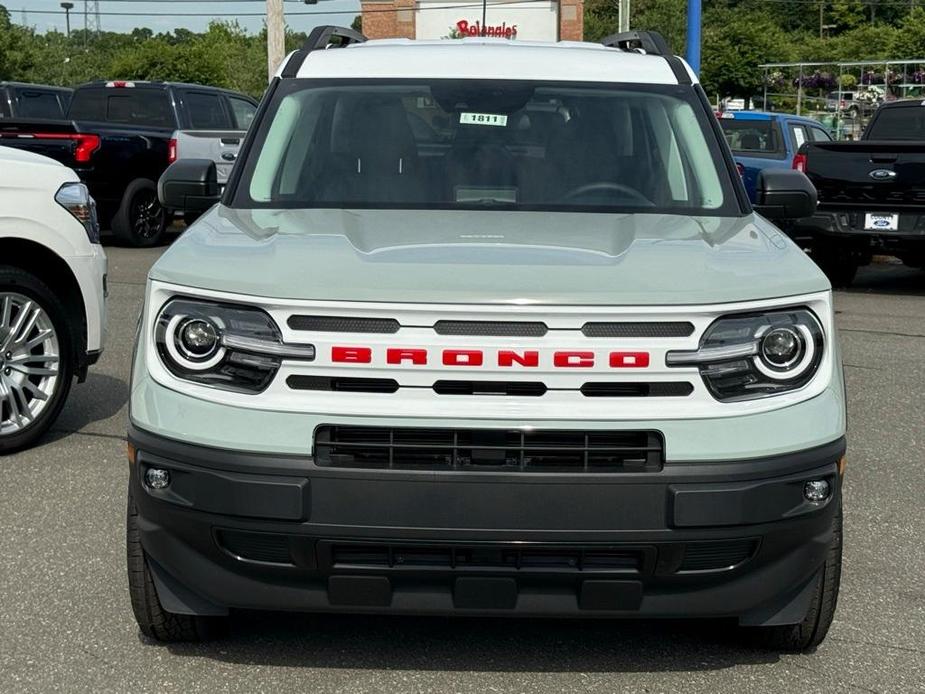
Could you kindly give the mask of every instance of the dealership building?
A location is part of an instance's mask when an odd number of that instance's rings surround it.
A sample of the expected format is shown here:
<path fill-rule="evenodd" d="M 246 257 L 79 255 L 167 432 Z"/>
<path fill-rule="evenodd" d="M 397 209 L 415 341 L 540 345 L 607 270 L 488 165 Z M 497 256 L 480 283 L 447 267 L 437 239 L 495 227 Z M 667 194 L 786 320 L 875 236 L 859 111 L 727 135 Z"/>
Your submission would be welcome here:
<path fill-rule="evenodd" d="M 363 0 L 361 4 L 363 33 L 370 38 L 448 39 L 482 35 L 517 40 L 555 41 L 560 40 L 583 40 L 583 0 L 535 0 L 528 2 L 521 0 L 488 0 L 485 10 L 485 21 L 483 26 L 483 7 L 480 3 L 440 0 Z"/>

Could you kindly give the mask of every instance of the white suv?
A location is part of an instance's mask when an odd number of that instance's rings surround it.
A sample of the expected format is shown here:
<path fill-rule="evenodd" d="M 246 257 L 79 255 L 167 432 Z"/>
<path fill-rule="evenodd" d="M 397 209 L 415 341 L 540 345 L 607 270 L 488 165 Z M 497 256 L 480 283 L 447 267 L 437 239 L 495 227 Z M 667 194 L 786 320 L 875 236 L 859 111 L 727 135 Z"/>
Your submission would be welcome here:
<path fill-rule="evenodd" d="M 840 567 L 842 458 L 845 448 L 845 400 L 829 283 L 812 261 L 767 219 L 811 215 L 817 195 L 805 175 L 788 169 L 762 171 L 753 209 L 706 96 L 688 67 L 653 33 L 618 34 L 601 45 L 470 39 L 431 42 L 369 41 L 347 29 L 318 28 L 273 79 L 221 197 L 150 270 L 132 377 L 128 522 L 129 588 L 136 617 L 144 634 L 163 640 L 199 638 L 233 608 L 430 614 L 735 618 L 775 647 L 809 650 L 822 640 L 834 614 Z M 211 160 L 178 160 L 158 184 L 165 206 L 184 209 L 219 192 Z"/>
<path fill-rule="evenodd" d="M 100 243 L 95 204 L 75 172 L 49 158 L 0 146 L 0 455 L 33 444 L 52 424 L 65 403 L 74 376 L 81 382 L 102 351 L 105 331 L 106 257 Z"/>

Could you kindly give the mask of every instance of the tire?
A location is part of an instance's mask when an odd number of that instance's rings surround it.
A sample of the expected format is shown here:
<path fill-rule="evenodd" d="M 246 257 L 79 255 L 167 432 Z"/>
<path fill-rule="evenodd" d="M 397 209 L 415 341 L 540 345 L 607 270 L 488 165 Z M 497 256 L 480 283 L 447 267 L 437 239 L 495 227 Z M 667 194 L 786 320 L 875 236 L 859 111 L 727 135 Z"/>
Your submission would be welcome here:
<path fill-rule="evenodd" d="M 162 242 L 167 225 L 167 213 L 158 200 L 156 184 L 148 179 L 136 179 L 126 188 L 122 201 L 112 221 L 112 231 L 120 242 L 136 247 L 152 247 Z"/>
<path fill-rule="evenodd" d="M 42 280 L 30 273 L 11 266 L 0 265 L 0 455 L 27 448 L 41 438 L 57 418 L 67 399 L 76 369 L 75 329 L 62 302 Z M 27 322 L 19 324 L 20 315 Z"/>
<path fill-rule="evenodd" d="M 826 636 L 833 620 L 838 598 L 842 565 L 843 527 L 841 498 L 839 497 L 835 516 L 833 520 L 833 537 L 816 591 L 804 620 L 800 624 L 763 627 L 750 629 L 755 640 L 763 647 L 771 650 L 793 652 L 812 652 L 822 643 Z"/>
<path fill-rule="evenodd" d="M 137 525 L 137 510 L 131 493 L 129 491 L 126 522 L 126 543 L 128 582 L 132 609 L 138 626 L 145 636 L 161 642 L 191 642 L 208 640 L 221 633 L 227 620 L 221 617 L 206 617 L 171 613 L 164 610 L 158 597 L 148 564 L 146 555 L 141 545 L 139 531 Z"/>
<path fill-rule="evenodd" d="M 828 247 L 815 247 L 812 253 L 813 259 L 829 280 L 834 288 L 849 288 L 855 277 L 860 264 L 857 258 L 849 251 Z"/>

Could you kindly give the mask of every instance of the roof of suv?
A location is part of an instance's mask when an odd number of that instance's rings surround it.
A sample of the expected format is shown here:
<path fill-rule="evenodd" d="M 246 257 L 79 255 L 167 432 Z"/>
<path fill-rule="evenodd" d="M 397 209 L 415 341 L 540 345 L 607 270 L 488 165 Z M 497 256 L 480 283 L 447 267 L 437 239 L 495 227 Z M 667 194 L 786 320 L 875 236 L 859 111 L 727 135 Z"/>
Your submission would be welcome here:
<path fill-rule="evenodd" d="M 351 44 L 343 48 L 311 51 L 295 75 L 300 78 L 421 78 L 534 80 L 655 84 L 678 84 L 678 79 L 665 57 L 612 48 L 599 44 L 576 42 L 539 42 L 476 37 L 454 40 L 437 40 L 383 39 Z M 696 76 L 685 63 L 684 68 L 689 74 L 692 82 L 696 83 Z M 280 75 L 288 60 L 288 56 L 280 68 Z"/>

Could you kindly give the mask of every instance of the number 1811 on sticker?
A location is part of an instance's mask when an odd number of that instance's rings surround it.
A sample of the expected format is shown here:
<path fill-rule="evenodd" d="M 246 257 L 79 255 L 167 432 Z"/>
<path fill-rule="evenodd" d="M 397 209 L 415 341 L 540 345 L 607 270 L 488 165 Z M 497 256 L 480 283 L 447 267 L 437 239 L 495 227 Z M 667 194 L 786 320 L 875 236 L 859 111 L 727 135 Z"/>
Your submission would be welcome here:
<path fill-rule="evenodd" d="M 460 124 L 477 125 L 495 126 L 506 127 L 508 118 L 507 115 L 498 114 L 461 112 L 460 115 Z"/>

